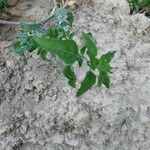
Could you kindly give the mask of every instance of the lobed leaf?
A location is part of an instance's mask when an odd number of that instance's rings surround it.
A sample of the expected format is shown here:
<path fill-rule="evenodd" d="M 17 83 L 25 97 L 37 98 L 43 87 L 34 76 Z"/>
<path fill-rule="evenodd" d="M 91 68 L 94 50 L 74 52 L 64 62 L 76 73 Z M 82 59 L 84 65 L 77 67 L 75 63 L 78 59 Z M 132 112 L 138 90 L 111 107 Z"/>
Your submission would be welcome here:
<path fill-rule="evenodd" d="M 66 64 L 72 64 L 77 60 L 78 56 L 78 48 L 76 42 L 72 40 L 64 40 L 50 39 L 45 37 L 41 37 L 33 36 L 33 39 L 41 48 L 46 49 L 52 53 L 57 54 L 59 58 L 60 57 Z"/>
<path fill-rule="evenodd" d="M 71 27 L 73 23 L 74 19 L 74 17 L 71 11 L 70 10 L 70 9 L 62 7 L 58 8 L 56 8 L 55 12 L 54 10 L 54 15 L 51 21 L 52 21 L 52 22 L 55 26 L 60 27 L 66 30 L 67 31 L 69 27 Z"/>
<path fill-rule="evenodd" d="M 103 83 L 107 88 L 109 88 L 110 82 L 109 74 L 111 73 L 112 67 L 110 64 L 110 62 L 114 56 L 116 52 L 114 50 L 113 52 L 109 52 L 106 54 L 102 55 L 100 59 L 99 60 L 98 69 L 99 71 L 98 84 L 100 87 Z"/>
<path fill-rule="evenodd" d="M 88 34 L 90 33 L 87 34 L 83 32 L 82 35 L 85 45 L 87 48 L 88 49 L 87 52 L 88 55 L 91 60 L 92 61 L 97 55 L 97 49 L 96 45 L 91 36 L 91 35 Z"/>
<path fill-rule="evenodd" d="M 116 52 L 117 51 L 112 51 L 114 52 L 109 52 L 101 56 L 101 58 L 102 60 L 108 62 L 109 64 L 114 57 Z"/>

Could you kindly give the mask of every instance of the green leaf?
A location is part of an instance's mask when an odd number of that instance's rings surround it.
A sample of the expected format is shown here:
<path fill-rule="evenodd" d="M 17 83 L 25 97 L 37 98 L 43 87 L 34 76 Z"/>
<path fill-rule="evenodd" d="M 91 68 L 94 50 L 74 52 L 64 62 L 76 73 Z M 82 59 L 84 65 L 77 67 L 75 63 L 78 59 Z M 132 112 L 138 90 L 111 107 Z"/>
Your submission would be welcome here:
<path fill-rule="evenodd" d="M 47 50 L 39 48 L 38 53 L 39 55 L 40 53 L 41 58 L 44 60 L 48 59 L 46 58 L 47 54 Z"/>
<path fill-rule="evenodd" d="M 75 37 L 75 32 L 71 32 L 69 33 L 68 34 L 68 39 L 73 39 L 74 35 Z"/>
<path fill-rule="evenodd" d="M 41 48 L 46 49 L 52 53 L 57 54 L 59 58 L 60 57 L 66 64 L 73 64 L 77 59 L 79 55 L 78 54 L 78 48 L 76 42 L 72 40 L 61 40 L 53 39 L 49 39 L 45 37 L 40 37 L 34 36 L 33 39 Z"/>
<path fill-rule="evenodd" d="M 96 78 L 95 74 L 90 71 L 88 72 L 87 73 L 85 78 L 82 82 L 81 85 L 76 94 L 77 97 L 82 95 L 84 93 L 90 89 L 91 89 L 91 87 L 95 84 L 96 80 Z"/>
<path fill-rule="evenodd" d="M 69 85 L 73 87 L 74 89 L 76 86 L 76 77 L 72 68 L 70 65 L 69 65 L 65 66 L 65 67 L 63 71 L 64 75 L 68 80 Z"/>
<path fill-rule="evenodd" d="M 136 11 L 137 12 L 141 10 L 143 8 L 149 8 L 150 6 L 150 0 L 127 0 L 132 10 L 132 11 Z"/>
<path fill-rule="evenodd" d="M 112 68 L 110 64 L 110 62 L 114 56 L 116 52 L 114 50 L 113 52 L 109 52 L 106 54 L 102 55 L 100 59 L 99 60 L 98 68 L 99 72 L 110 73 L 111 73 Z"/>
<path fill-rule="evenodd" d="M 91 69 L 92 68 L 94 71 L 96 69 L 99 63 L 99 59 L 95 58 L 93 59 L 88 63 Z"/>
<path fill-rule="evenodd" d="M 26 51 L 27 48 L 26 47 L 22 47 L 24 46 L 19 42 L 21 41 L 18 41 L 14 43 L 13 46 L 13 50 L 15 53 L 20 55 L 23 56 Z"/>
<path fill-rule="evenodd" d="M 70 11 L 68 11 L 67 16 L 67 20 L 69 23 L 71 27 L 74 21 L 74 17 L 72 12 Z"/>
<path fill-rule="evenodd" d="M 34 23 L 30 25 L 25 22 L 21 22 L 20 24 L 21 26 L 21 30 L 18 35 L 18 37 L 17 35 L 18 41 L 13 44 L 13 51 L 18 54 L 20 55 L 24 55 L 25 52 L 31 52 L 37 48 L 37 43 L 36 45 L 35 41 L 33 41 L 32 36 L 35 35 L 39 35 L 37 36 L 45 34 L 48 31 L 41 26 L 42 25 L 36 24 Z"/>
<path fill-rule="evenodd" d="M 116 52 L 114 50 L 113 52 L 109 52 L 101 56 L 101 58 L 99 60 L 98 68 L 99 72 L 100 76 L 99 74 L 98 80 L 98 84 L 100 87 L 103 83 L 107 88 L 109 88 L 110 82 L 109 74 L 111 73 L 112 67 L 110 64 L 110 63 Z"/>
<path fill-rule="evenodd" d="M 93 60 L 97 55 L 97 48 L 95 42 L 94 42 L 92 37 L 90 37 L 92 36 L 88 34 L 90 33 L 87 34 L 83 32 L 82 35 L 85 45 L 86 46 L 88 50 L 87 53 L 90 59 Z"/>
<path fill-rule="evenodd" d="M 74 19 L 74 17 L 71 11 L 70 10 L 70 9 L 62 7 L 59 8 L 59 7 L 55 9 L 53 18 L 51 20 L 53 24 L 57 27 L 61 27 L 66 30 L 68 30 L 68 27 L 71 27 L 73 23 Z"/>
<path fill-rule="evenodd" d="M 29 36 L 32 34 L 37 35 L 41 35 L 46 33 L 47 32 L 47 28 L 46 30 L 41 24 L 33 23 L 34 24 L 29 24 L 26 22 L 20 22 L 21 28 L 23 32 L 27 33 L 28 37 Z"/>
<path fill-rule="evenodd" d="M 116 51 L 112 51 L 114 52 L 109 52 L 101 56 L 101 60 L 102 58 L 104 62 L 105 61 L 109 63 L 110 63 L 113 58 L 114 58 Z"/>
<path fill-rule="evenodd" d="M 13 46 L 13 51 L 17 54 L 22 55 L 20 56 L 24 55 L 28 50 L 28 52 L 32 52 L 36 47 L 36 45 L 32 44 L 31 44 L 28 42 L 22 42 L 24 41 L 20 42 L 22 41 L 18 41 L 14 43 Z"/>
<path fill-rule="evenodd" d="M 103 83 L 108 89 L 110 84 L 110 79 L 108 75 L 108 73 L 101 72 L 98 78 L 98 83 L 99 87 L 102 86 Z"/>
<path fill-rule="evenodd" d="M 48 30 L 48 31 L 46 35 L 44 36 L 47 36 L 53 39 L 64 39 L 65 38 L 66 39 L 67 34 L 66 36 L 67 33 L 61 28 L 51 28 L 49 29 Z"/>
<path fill-rule="evenodd" d="M 7 9 L 9 6 L 7 0 L 0 0 L 0 7 L 5 8 L 3 9 Z"/>
<path fill-rule="evenodd" d="M 87 35 L 90 36 L 91 40 L 96 44 L 96 41 L 95 36 L 94 38 L 91 32 L 88 32 Z"/>

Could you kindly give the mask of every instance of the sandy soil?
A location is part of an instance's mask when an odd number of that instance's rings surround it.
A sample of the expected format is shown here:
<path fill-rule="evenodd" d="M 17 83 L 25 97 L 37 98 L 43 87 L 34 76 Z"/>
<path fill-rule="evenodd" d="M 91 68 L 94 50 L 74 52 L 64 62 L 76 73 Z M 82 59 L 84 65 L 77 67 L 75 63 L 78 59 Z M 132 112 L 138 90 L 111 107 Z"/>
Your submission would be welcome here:
<path fill-rule="evenodd" d="M 75 98 L 75 90 L 71 89 L 65 82 L 62 76 L 59 72 L 60 68 L 51 62 L 44 62 L 34 53 L 28 56 L 28 64 L 24 65 L 23 61 L 11 51 L 11 47 L 15 33 L 18 29 L 2 26 L 0 29 L 1 36 L 0 47 L 0 150 L 150 150 L 150 19 L 141 14 L 129 15 L 130 9 L 126 0 L 83 0 L 79 2 L 81 7 L 75 11 L 75 16 L 76 20 L 74 26 L 74 30 L 79 31 L 91 31 L 97 39 L 100 54 L 102 54 L 110 50 L 116 50 L 117 54 L 113 62 L 115 68 L 112 77 L 112 81 L 111 88 L 109 89 L 95 87 L 79 99 Z M 39 20 L 50 12 L 52 8 L 51 0 L 24 0 L 17 5 L 17 7 L 12 9 L 12 12 L 24 16 L 24 19 L 34 19 Z M 84 68 L 77 71 L 80 81 L 83 77 Z"/>

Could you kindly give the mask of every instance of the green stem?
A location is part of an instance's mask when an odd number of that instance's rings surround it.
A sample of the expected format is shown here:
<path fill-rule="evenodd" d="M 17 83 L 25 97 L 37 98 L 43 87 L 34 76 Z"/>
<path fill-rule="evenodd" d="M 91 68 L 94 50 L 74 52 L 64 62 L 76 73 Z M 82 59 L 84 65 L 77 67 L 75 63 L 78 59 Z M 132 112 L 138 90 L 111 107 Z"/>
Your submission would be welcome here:
<path fill-rule="evenodd" d="M 55 0 L 53 0 L 53 5 L 54 7 L 50 15 L 49 15 L 45 18 L 37 22 L 39 24 L 44 24 L 51 20 L 53 18 L 55 9 L 57 8 L 57 1 Z M 0 20 L 0 24 L 14 26 L 20 26 L 20 22 L 18 21 L 10 21 Z M 30 22 L 26 22 L 29 24 L 35 23 L 32 21 Z"/>

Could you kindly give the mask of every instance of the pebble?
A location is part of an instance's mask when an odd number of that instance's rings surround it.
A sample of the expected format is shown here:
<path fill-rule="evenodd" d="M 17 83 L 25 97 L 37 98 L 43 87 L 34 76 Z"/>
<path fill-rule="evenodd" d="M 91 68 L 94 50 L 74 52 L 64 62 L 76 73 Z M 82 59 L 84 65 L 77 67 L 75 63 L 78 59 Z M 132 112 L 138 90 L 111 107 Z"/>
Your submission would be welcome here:
<path fill-rule="evenodd" d="M 34 80 L 32 83 L 34 87 L 36 87 L 38 91 L 41 91 L 43 88 L 42 81 L 40 80 Z"/>
<path fill-rule="evenodd" d="M 0 52 L 0 66 L 4 65 L 5 64 L 5 60 L 2 54 Z"/>
<path fill-rule="evenodd" d="M 0 126 L 0 135 L 6 132 L 6 131 L 8 127 L 6 126 Z"/>
<path fill-rule="evenodd" d="M 32 90 L 33 89 L 33 85 L 30 83 L 26 83 L 24 86 L 25 89 L 28 90 Z"/>
<path fill-rule="evenodd" d="M 142 34 L 142 30 L 141 29 L 137 29 L 137 33 L 140 34 Z"/>
<path fill-rule="evenodd" d="M 62 144 L 64 141 L 64 136 L 59 134 L 55 134 L 52 139 L 53 143 Z"/>
<path fill-rule="evenodd" d="M 76 138 L 75 140 L 72 134 L 67 134 L 65 138 L 65 143 L 71 146 L 75 147 L 79 146 L 79 142 Z"/>
<path fill-rule="evenodd" d="M 112 24 L 114 24 L 115 23 L 113 19 L 109 19 L 109 23 Z"/>
<path fill-rule="evenodd" d="M 6 66 L 9 68 L 14 69 L 14 62 L 9 60 L 6 60 Z"/>

